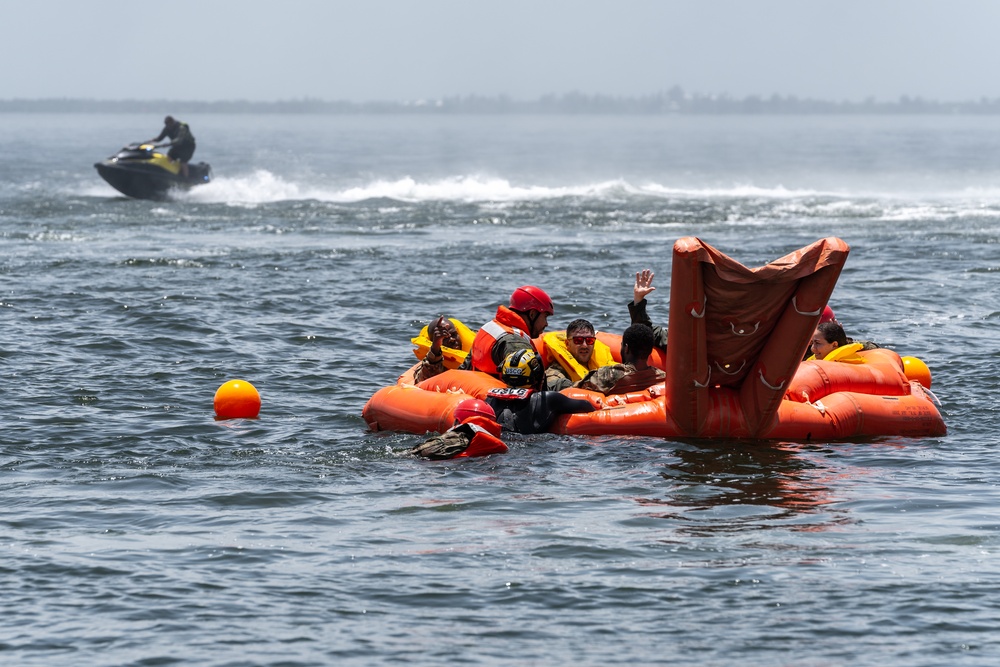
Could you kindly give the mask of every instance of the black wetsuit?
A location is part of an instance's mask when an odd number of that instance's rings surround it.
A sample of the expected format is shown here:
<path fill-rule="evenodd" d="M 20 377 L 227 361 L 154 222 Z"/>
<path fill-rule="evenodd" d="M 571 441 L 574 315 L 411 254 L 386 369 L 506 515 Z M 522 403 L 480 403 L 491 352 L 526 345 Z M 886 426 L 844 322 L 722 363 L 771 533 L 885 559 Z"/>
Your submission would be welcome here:
<path fill-rule="evenodd" d="M 158 137 L 152 140 L 154 143 L 166 138 L 170 138 L 173 142 L 168 153 L 168 157 L 173 160 L 179 160 L 182 162 L 189 162 L 195 152 L 196 146 L 195 139 L 186 123 L 176 122 L 171 126 L 165 126 Z"/>
<path fill-rule="evenodd" d="M 558 415 L 591 412 L 596 410 L 589 401 L 570 398 L 558 392 L 550 391 L 535 391 L 509 388 L 490 391 L 485 400 L 495 411 L 498 423 L 506 430 L 524 434 L 530 434 L 546 432 Z"/>

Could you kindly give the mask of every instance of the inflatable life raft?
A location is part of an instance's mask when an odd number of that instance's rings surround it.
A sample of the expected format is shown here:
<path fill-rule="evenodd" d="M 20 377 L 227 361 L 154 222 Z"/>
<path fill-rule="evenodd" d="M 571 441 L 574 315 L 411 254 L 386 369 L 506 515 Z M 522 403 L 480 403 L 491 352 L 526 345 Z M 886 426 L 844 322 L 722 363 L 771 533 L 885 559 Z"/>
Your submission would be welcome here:
<path fill-rule="evenodd" d="M 650 358 L 652 363 L 666 370 L 667 381 L 638 393 L 607 396 L 570 387 L 562 392 L 603 407 L 595 412 L 561 416 L 551 428 L 555 433 L 579 435 L 634 435 L 669 438 L 739 438 L 797 440 L 836 440 L 884 436 L 930 437 L 944 435 L 947 429 L 928 387 L 906 375 L 906 366 L 897 353 L 883 349 L 855 352 L 852 363 L 837 361 L 800 361 L 849 253 L 849 246 L 838 238 L 823 239 L 764 266 L 751 270 L 696 238 L 687 237 L 674 244 L 667 353 Z M 455 405 L 470 397 L 483 398 L 489 389 L 504 385 L 498 380 L 478 372 L 453 370 L 413 385 L 412 368 L 393 385 L 378 390 L 365 405 L 362 415 L 372 430 L 444 431 L 453 426 Z M 618 358 L 620 338 L 599 334 Z"/>

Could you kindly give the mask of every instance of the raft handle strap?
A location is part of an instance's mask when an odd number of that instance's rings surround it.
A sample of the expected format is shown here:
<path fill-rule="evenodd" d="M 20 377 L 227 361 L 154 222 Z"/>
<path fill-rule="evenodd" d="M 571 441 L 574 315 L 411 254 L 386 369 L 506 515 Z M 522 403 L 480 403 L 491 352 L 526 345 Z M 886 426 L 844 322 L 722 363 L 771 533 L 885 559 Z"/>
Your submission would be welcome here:
<path fill-rule="evenodd" d="M 792 303 L 793 307 L 798 314 L 808 316 L 815 316 L 820 315 L 822 311 L 822 307 L 817 309 L 814 311 L 801 311 L 797 304 L 797 295 L 792 297 Z"/>
<path fill-rule="evenodd" d="M 727 375 L 733 376 L 738 374 L 742 372 L 746 365 L 747 361 L 748 360 L 744 359 L 739 368 L 731 372 L 726 370 L 726 367 L 721 366 L 717 360 L 715 363 L 716 367 L 723 373 Z"/>
<path fill-rule="evenodd" d="M 826 417 L 826 407 L 822 404 L 821 400 L 818 400 L 814 403 L 807 401 L 806 400 L 806 404 L 814 408 L 819 411 L 822 416 Z"/>
<path fill-rule="evenodd" d="M 758 370 L 761 382 L 769 389 L 775 391 L 783 389 L 786 384 L 786 381 L 783 381 L 776 386 L 770 384 L 765 378 L 762 370 Z"/>
<path fill-rule="evenodd" d="M 939 406 L 942 404 L 938 398 L 930 389 L 925 387 L 917 381 L 910 381 L 911 387 L 915 385 L 927 395 L 932 401 L 935 405 Z"/>
<path fill-rule="evenodd" d="M 707 296 L 703 296 L 700 315 L 693 306 L 690 312 L 693 318 L 700 319 L 704 318 L 706 313 L 707 301 Z"/>
<path fill-rule="evenodd" d="M 700 383 L 696 380 L 693 380 L 693 383 L 696 388 L 706 388 L 709 386 L 711 379 L 711 374 L 712 370 L 710 366 L 707 369 L 707 375 L 706 379 L 704 383 Z"/>
<path fill-rule="evenodd" d="M 737 336 L 750 336 L 754 334 L 758 331 L 759 327 L 760 321 L 756 322 L 752 331 L 745 333 L 742 330 L 738 331 L 736 330 L 735 323 L 730 322 L 731 329 L 733 334 Z"/>

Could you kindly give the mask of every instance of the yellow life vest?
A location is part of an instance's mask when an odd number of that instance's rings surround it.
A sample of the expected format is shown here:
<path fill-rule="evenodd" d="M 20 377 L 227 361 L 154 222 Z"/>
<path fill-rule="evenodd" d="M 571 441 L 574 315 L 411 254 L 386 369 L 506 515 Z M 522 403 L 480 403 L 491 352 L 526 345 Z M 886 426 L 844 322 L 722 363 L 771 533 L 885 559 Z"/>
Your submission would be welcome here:
<path fill-rule="evenodd" d="M 863 343 L 852 343 L 843 346 L 837 347 L 824 357 L 823 361 L 831 361 L 856 364 L 863 364 L 867 361 L 856 353 L 864 348 Z M 805 360 L 816 360 L 815 355 L 812 355 Z"/>
<path fill-rule="evenodd" d="M 568 349 L 566 341 L 566 335 L 565 331 L 545 333 L 542 337 L 550 363 L 556 361 L 569 373 L 570 379 L 574 382 L 581 380 L 588 372 L 602 366 L 608 366 L 616 363 L 609 346 L 599 340 L 595 341 L 593 353 L 586 368 L 576 360 Z"/>
<path fill-rule="evenodd" d="M 442 346 L 443 363 L 447 369 L 456 369 L 465 359 L 471 347 L 476 334 L 460 321 L 449 317 L 450 322 L 456 327 L 461 343 L 462 349 L 458 349 Z M 411 339 L 412 344 L 416 346 L 413 351 L 416 357 L 421 360 L 426 356 L 430 349 L 432 342 L 429 336 L 429 330 L 426 324 L 418 336 Z"/>

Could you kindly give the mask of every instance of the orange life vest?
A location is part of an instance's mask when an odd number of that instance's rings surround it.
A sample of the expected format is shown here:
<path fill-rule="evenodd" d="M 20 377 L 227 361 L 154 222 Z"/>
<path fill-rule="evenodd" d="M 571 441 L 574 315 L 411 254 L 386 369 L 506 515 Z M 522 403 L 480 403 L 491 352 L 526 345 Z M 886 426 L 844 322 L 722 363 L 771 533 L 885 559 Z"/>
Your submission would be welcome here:
<path fill-rule="evenodd" d="M 472 345 L 471 353 L 472 357 L 472 369 L 487 373 L 495 377 L 499 377 L 497 365 L 492 356 L 493 348 L 499 338 L 506 334 L 513 334 L 523 337 L 533 350 L 534 348 L 530 335 L 526 332 L 531 329 L 520 315 L 506 307 L 501 305 L 497 310 L 495 318 L 481 327 L 477 333 Z"/>

